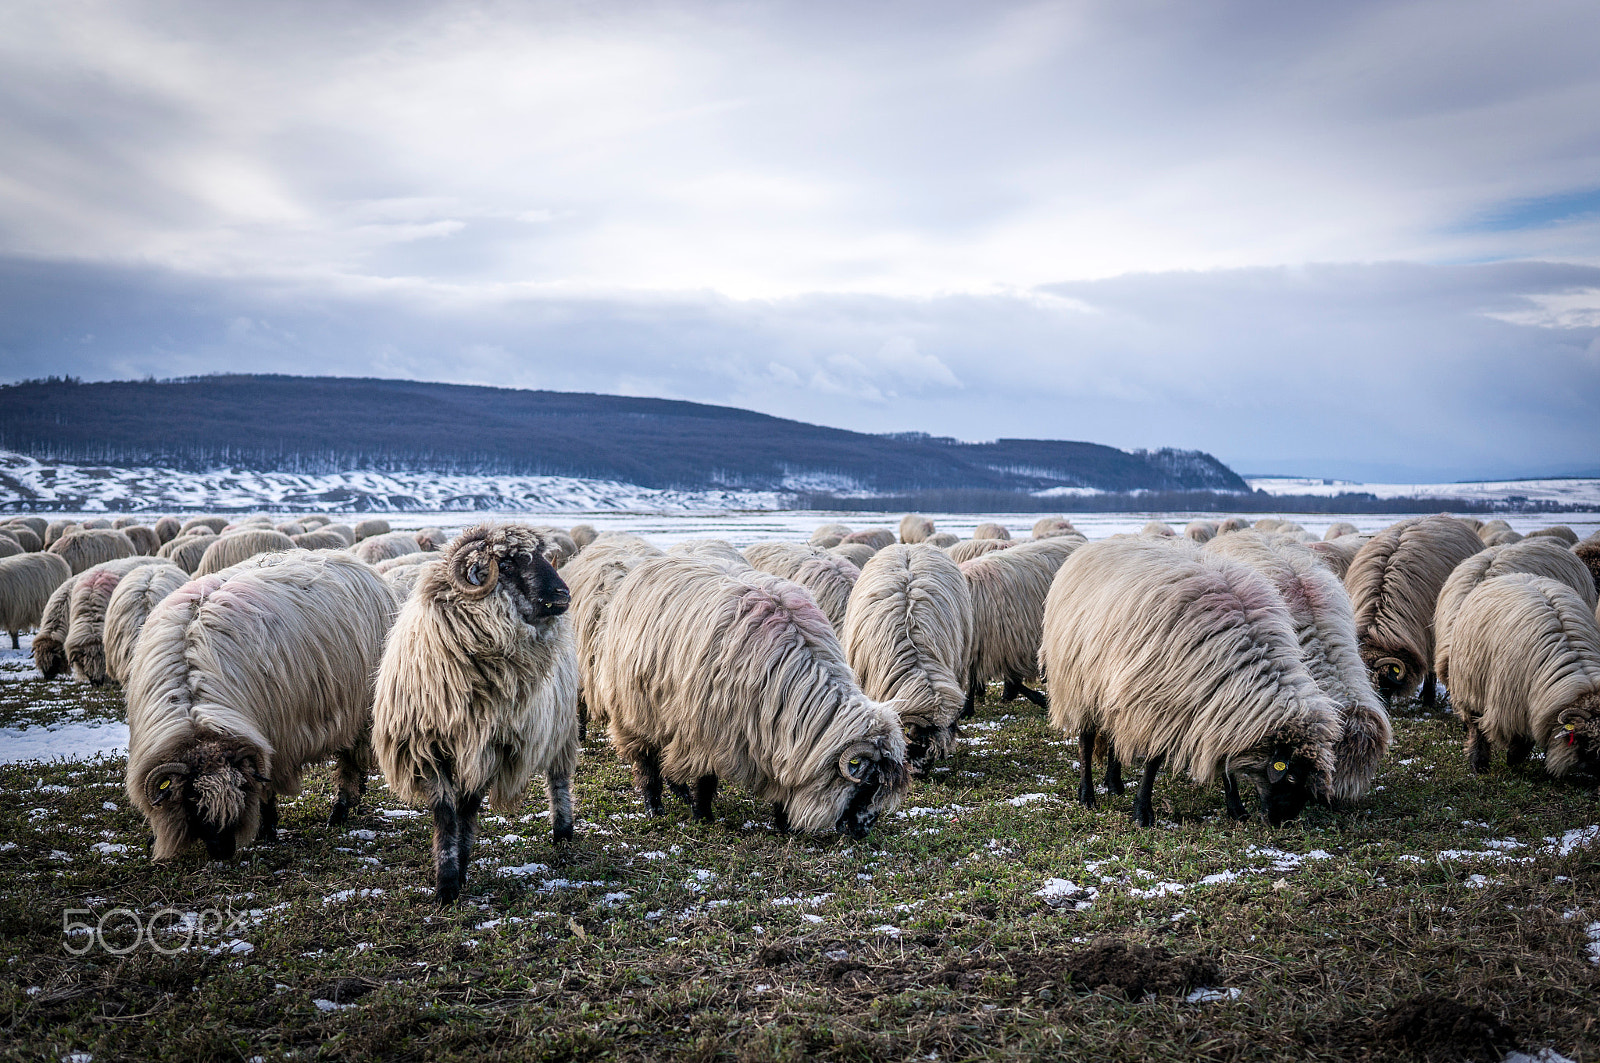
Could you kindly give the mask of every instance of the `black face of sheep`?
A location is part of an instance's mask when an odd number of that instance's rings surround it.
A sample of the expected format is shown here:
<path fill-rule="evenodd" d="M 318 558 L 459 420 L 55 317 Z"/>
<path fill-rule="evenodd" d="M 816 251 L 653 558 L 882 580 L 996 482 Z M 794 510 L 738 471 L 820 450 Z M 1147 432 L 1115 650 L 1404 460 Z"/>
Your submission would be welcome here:
<path fill-rule="evenodd" d="M 1308 758 L 1294 754 L 1288 748 L 1278 747 L 1261 772 L 1253 777 L 1262 810 L 1270 825 L 1276 827 L 1297 817 L 1311 797 L 1310 784 L 1315 765 Z"/>
<path fill-rule="evenodd" d="M 1570 708 L 1563 711 L 1558 718 L 1559 729 L 1555 733 L 1552 742 L 1565 744 L 1576 757 L 1576 762 L 1571 770 L 1580 771 L 1590 775 L 1600 775 L 1600 718 L 1592 714 L 1595 710 L 1600 710 L 1600 697 L 1591 696 L 1588 700 L 1593 705 L 1583 708 Z"/>
<path fill-rule="evenodd" d="M 223 738 L 197 743 L 182 752 L 180 759 L 157 766 L 146 777 L 146 794 L 156 814 L 178 820 L 186 837 L 203 841 L 211 860 L 231 860 L 240 841 L 252 840 L 260 822 L 264 787 L 268 780 L 260 772 L 254 751 L 244 744 Z"/>
<path fill-rule="evenodd" d="M 43 677 L 47 679 L 54 678 L 67 670 L 69 666 L 64 646 L 60 639 L 47 636 L 36 636 L 33 643 L 32 652 L 37 667 Z"/>
<path fill-rule="evenodd" d="M 1386 701 L 1390 701 L 1415 689 L 1422 681 L 1427 670 L 1411 653 L 1403 650 L 1393 652 L 1370 646 L 1362 646 L 1360 652 L 1371 676 L 1376 690 Z"/>
<path fill-rule="evenodd" d="M 903 783 L 906 768 L 899 762 L 877 758 L 872 751 L 848 752 L 841 761 L 840 770 L 845 779 L 855 785 L 844 810 L 835 824 L 837 832 L 861 839 L 867 835 L 879 818 L 879 811 L 873 806 L 880 789 L 895 787 Z"/>
<path fill-rule="evenodd" d="M 524 622 L 529 624 L 567 612 L 570 602 L 569 589 L 543 554 L 544 543 L 536 537 L 513 537 L 492 532 L 455 547 L 448 576 L 456 590 L 468 599 L 484 598 L 501 588 Z"/>

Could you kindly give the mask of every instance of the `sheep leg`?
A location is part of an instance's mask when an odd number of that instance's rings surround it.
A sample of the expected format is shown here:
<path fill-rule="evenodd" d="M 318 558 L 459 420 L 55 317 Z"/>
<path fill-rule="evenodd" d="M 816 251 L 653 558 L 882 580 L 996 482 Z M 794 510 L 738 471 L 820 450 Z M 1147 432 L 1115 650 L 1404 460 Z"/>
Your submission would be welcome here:
<path fill-rule="evenodd" d="M 1009 703 L 1021 695 L 1021 684 L 1008 677 L 1004 679 L 1001 699 L 1002 703 Z"/>
<path fill-rule="evenodd" d="M 1155 778 L 1164 761 L 1164 755 L 1154 753 L 1145 761 L 1133 808 L 1133 819 L 1141 827 L 1153 827 L 1155 822 L 1152 805 L 1152 792 Z"/>
<path fill-rule="evenodd" d="M 986 692 L 986 684 L 980 684 L 976 667 L 969 669 L 965 701 L 959 718 L 964 719 L 975 715 L 976 704 L 982 694 Z"/>
<path fill-rule="evenodd" d="M 773 805 L 773 812 L 775 828 L 780 833 L 788 833 L 790 829 L 789 821 L 786 810 L 782 802 L 775 802 Z"/>
<path fill-rule="evenodd" d="M 1490 768 L 1490 745 L 1474 721 L 1467 724 L 1467 733 L 1464 745 L 1469 770 L 1476 774 L 1485 774 Z"/>
<path fill-rule="evenodd" d="M 453 786 L 448 779 L 441 779 L 431 805 L 434 821 L 433 853 L 436 872 L 436 898 L 441 905 L 453 904 L 460 893 L 458 826 L 456 799 Z"/>
<path fill-rule="evenodd" d="M 1422 687 L 1420 704 L 1425 707 L 1434 707 L 1436 700 L 1436 676 L 1434 672 L 1428 671 Z"/>
<path fill-rule="evenodd" d="M 329 825 L 340 825 L 346 822 L 351 811 L 358 806 L 366 787 L 366 773 L 362 758 L 353 750 L 341 750 L 336 753 L 336 770 L 337 798 L 330 812 Z"/>
<path fill-rule="evenodd" d="M 589 714 L 587 706 L 580 701 L 577 711 L 579 736 L 580 742 L 585 742 L 587 739 L 587 726 L 589 718 Z"/>
<path fill-rule="evenodd" d="M 551 817 L 553 842 L 557 843 L 570 842 L 574 835 L 574 817 L 571 790 L 571 781 L 569 773 L 551 772 L 546 778 L 546 787 Z"/>
<path fill-rule="evenodd" d="M 643 796 L 648 814 L 652 816 L 658 816 L 664 813 L 662 802 L 663 781 L 660 768 L 659 755 L 655 750 L 641 750 L 635 755 L 634 764 L 635 783 Z"/>
<path fill-rule="evenodd" d="M 1081 803 L 1088 808 L 1095 808 L 1096 798 L 1093 781 L 1092 767 L 1097 729 L 1094 725 L 1086 725 L 1081 729 L 1079 737 L 1081 770 L 1078 797 Z"/>
<path fill-rule="evenodd" d="M 12 649 L 16 650 L 20 649 L 18 632 L 13 630 L 14 631 L 9 632 L 12 644 Z"/>
<path fill-rule="evenodd" d="M 1534 748 L 1535 743 L 1531 738 L 1521 737 L 1512 741 L 1507 752 L 1507 765 L 1514 766 L 1520 764 L 1526 760 Z"/>
<path fill-rule="evenodd" d="M 718 786 L 718 777 L 714 774 L 706 774 L 697 779 L 691 803 L 691 812 L 696 820 L 708 823 L 714 821 L 713 805 Z"/>
<path fill-rule="evenodd" d="M 1105 781 L 1109 793 L 1119 796 L 1125 794 L 1125 787 L 1122 770 L 1122 765 L 1117 756 L 1114 744 L 1108 740 L 1106 744 L 1106 763 Z"/>
<path fill-rule="evenodd" d="M 457 844 L 457 890 L 464 890 L 467 880 L 468 869 L 475 844 L 478 816 L 482 805 L 483 795 L 481 792 L 462 796 L 458 812 L 456 840 Z"/>
<path fill-rule="evenodd" d="M 1034 690 L 1019 682 L 1017 686 L 1022 696 L 1040 708 L 1049 709 L 1049 704 L 1047 695 L 1040 691 Z"/>
<path fill-rule="evenodd" d="M 694 800 L 693 795 L 688 785 L 668 780 L 665 783 L 666 788 L 683 801 L 692 812 L 694 808 Z"/>
<path fill-rule="evenodd" d="M 1249 818 L 1249 813 L 1240 797 L 1237 780 L 1231 773 L 1224 772 L 1223 782 L 1227 809 L 1227 813 L 1231 819 L 1242 821 Z"/>
<path fill-rule="evenodd" d="M 279 817 L 277 794 L 269 794 L 262 802 L 257 837 L 257 841 L 275 842 L 277 838 L 277 829 Z"/>

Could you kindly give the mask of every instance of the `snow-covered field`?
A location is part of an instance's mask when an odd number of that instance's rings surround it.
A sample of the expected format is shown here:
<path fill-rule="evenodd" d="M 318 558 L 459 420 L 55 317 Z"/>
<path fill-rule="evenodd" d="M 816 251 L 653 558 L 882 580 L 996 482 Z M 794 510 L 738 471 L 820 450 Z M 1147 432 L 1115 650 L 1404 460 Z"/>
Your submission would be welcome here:
<path fill-rule="evenodd" d="M 1460 499 L 1477 502 L 1503 501 L 1516 499 L 1600 508 L 1600 478 L 1566 478 L 1446 483 L 1370 483 L 1312 478 L 1271 477 L 1247 479 L 1251 487 L 1273 495 L 1306 495 L 1329 497 L 1352 493 L 1368 493 L 1380 499 L 1417 497 L 1422 498 Z"/>

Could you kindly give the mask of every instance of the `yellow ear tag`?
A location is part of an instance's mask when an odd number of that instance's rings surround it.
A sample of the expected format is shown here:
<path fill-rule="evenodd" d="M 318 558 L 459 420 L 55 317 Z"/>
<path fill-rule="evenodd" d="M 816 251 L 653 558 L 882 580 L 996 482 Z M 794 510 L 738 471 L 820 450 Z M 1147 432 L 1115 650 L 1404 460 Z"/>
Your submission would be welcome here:
<path fill-rule="evenodd" d="M 1571 723 L 1565 724 L 1565 731 L 1571 732 L 1575 730 L 1575 724 Z"/>
<path fill-rule="evenodd" d="M 1287 766 L 1286 762 L 1279 761 L 1274 764 L 1274 770 L 1281 771 L 1286 770 Z"/>
<path fill-rule="evenodd" d="M 159 785 L 158 789 L 163 790 L 168 789 L 171 784 L 171 779 L 165 779 Z"/>

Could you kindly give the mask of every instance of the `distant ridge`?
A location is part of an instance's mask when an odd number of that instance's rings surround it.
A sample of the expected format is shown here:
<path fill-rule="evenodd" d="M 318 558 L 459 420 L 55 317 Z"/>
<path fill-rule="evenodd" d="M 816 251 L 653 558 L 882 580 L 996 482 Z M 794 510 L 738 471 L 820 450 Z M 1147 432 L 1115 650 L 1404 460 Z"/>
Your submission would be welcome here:
<path fill-rule="evenodd" d="M 263 472 L 318 474 L 351 471 L 574 477 L 673 491 L 780 491 L 807 497 L 897 495 L 931 491 L 963 491 L 1034 498 L 1097 492 L 1250 492 L 1244 480 L 1208 453 L 1170 449 L 1130 452 L 1087 442 L 1006 439 L 975 445 L 913 433 L 874 435 L 822 427 L 734 408 L 671 400 L 360 378 L 226 375 L 171 380 L 88 383 L 59 378 L 0 386 L 0 448 L 43 460 L 123 467 L 147 466 L 199 471 L 233 468 Z"/>

